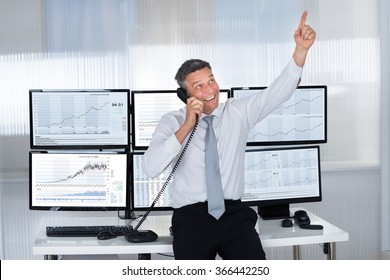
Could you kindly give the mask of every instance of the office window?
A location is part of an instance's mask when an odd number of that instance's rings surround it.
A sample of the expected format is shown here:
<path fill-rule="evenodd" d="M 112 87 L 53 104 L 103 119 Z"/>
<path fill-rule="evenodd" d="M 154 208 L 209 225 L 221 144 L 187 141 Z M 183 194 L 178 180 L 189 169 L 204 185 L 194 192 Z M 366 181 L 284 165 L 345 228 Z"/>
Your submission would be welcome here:
<path fill-rule="evenodd" d="M 202 0 L 196 1 L 164 0 L 73 1 L 59 0 L 42 1 L 42 10 L 35 11 L 41 18 L 40 30 L 45 30 L 40 51 L 31 46 L 31 52 L 15 47 L 15 53 L 3 51 L 0 55 L 0 88 L 3 100 L 0 104 L 0 172 L 28 171 L 28 90 L 34 88 L 73 88 L 77 89 L 88 88 L 171 89 L 176 87 L 174 76 L 178 67 L 186 59 L 196 57 L 210 61 L 221 88 L 229 88 L 233 86 L 267 86 L 283 68 L 290 58 L 294 47 L 293 34 L 304 8 L 309 10 L 308 22 L 318 31 L 317 41 L 309 53 L 301 85 L 324 84 L 328 86 L 328 105 L 329 112 L 328 143 L 321 147 L 321 158 L 325 170 L 377 166 L 379 162 L 380 57 L 378 27 L 378 2 L 369 0 L 330 1 L 278 0 L 273 1 L 259 0 L 238 1 L 234 0 Z M 1 28 L 1 37 L 6 39 L 8 35 Z M 24 18 L 18 18 L 22 27 Z M 24 34 L 29 34 L 29 30 L 23 28 Z"/>

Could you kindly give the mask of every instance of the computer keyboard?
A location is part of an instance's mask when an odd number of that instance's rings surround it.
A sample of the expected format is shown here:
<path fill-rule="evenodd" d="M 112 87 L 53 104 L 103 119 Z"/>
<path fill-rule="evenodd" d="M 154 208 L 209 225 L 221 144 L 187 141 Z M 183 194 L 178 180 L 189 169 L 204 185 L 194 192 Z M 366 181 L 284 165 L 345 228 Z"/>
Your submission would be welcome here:
<path fill-rule="evenodd" d="M 130 226 L 56 226 L 52 227 L 46 227 L 46 235 L 53 237 L 96 237 L 100 234 L 98 233 L 107 232 L 117 236 L 122 236 L 127 233 L 129 233 L 134 229 Z"/>

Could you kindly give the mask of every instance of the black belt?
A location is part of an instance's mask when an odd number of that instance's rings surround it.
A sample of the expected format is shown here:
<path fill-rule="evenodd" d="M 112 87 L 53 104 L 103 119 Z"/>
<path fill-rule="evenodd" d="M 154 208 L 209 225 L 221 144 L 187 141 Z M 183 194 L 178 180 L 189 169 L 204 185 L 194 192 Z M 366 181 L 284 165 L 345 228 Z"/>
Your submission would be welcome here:
<path fill-rule="evenodd" d="M 241 199 L 237 200 L 227 199 L 229 200 L 224 200 L 226 209 L 227 208 L 233 206 L 240 205 L 241 203 Z M 206 207 L 207 209 L 207 201 L 203 202 L 200 202 L 183 206 L 176 209 L 183 209 L 191 207 Z"/>

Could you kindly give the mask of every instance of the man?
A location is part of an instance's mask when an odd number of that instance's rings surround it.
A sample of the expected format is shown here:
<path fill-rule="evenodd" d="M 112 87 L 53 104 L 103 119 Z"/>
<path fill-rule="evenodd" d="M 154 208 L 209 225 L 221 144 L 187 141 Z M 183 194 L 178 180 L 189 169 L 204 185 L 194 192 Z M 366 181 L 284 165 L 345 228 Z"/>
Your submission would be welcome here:
<path fill-rule="evenodd" d="M 244 159 L 248 131 L 277 107 L 291 96 L 299 82 L 308 51 L 314 42 L 316 35 L 315 31 L 306 24 L 307 11 L 304 11 L 297 29 L 294 34 L 296 46 L 291 60 L 276 80 L 261 94 L 237 100 L 231 100 L 219 105 L 219 86 L 214 77 L 210 64 L 198 59 L 192 59 L 183 63 L 175 77 L 179 85 L 187 91 L 188 98 L 186 108 L 164 115 L 156 129 L 149 147 L 144 156 L 144 170 L 149 177 L 156 177 L 171 164 L 175 163 L 198 119 L 199 123 L 187 150 L 178 167 L 171 188 L 172 205 L 174 209 L 172 220 L 174 254 L 176 259 L 215 259 L 217 254 L 224 259 L 266 259 L 258 234 L 255 229 L 257 215 L 254 210 L 241 204 L 240 200 L 244 191 Z M 206 146 L 206 131 L 209 125 L 214 129 L 217 145 L 218 159 L 221 186 L 223 193 L 221 214 L 214 216 L 207 209 L 210 205 L 207 188 L 209 167 L 206 168 L 205 158 L 209 157 L 210 153 Z M 207 116 L 213 116 L 211 122 L 207 120 Z M 219 177 L 213 174 L 214 179 Z"/>

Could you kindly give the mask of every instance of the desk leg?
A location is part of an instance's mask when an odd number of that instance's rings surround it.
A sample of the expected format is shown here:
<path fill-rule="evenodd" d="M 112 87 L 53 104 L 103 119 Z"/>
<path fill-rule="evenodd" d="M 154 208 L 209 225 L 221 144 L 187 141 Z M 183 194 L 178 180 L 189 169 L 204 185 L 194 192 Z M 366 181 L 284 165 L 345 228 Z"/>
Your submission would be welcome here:
<path fill-rule="evenodd" d="M 298 245 L 293 245 L 293 259 L 295 260 L 299 260 L 300 258 L 300 246 Z"/>
<path fill-rule="evenodd" d="M 324 247 L 325 245 L 327 249 L 326 253 L 327 255 L 327 260 L 335 260 L 336 258 L 336 243 L 334 242 L 330 242 L 332 243 L 324 243 Z"/>
<path fill-rule="evenodd" d="M 138 260 L 151 260 L 151 254 L 138 254 Z"/>

